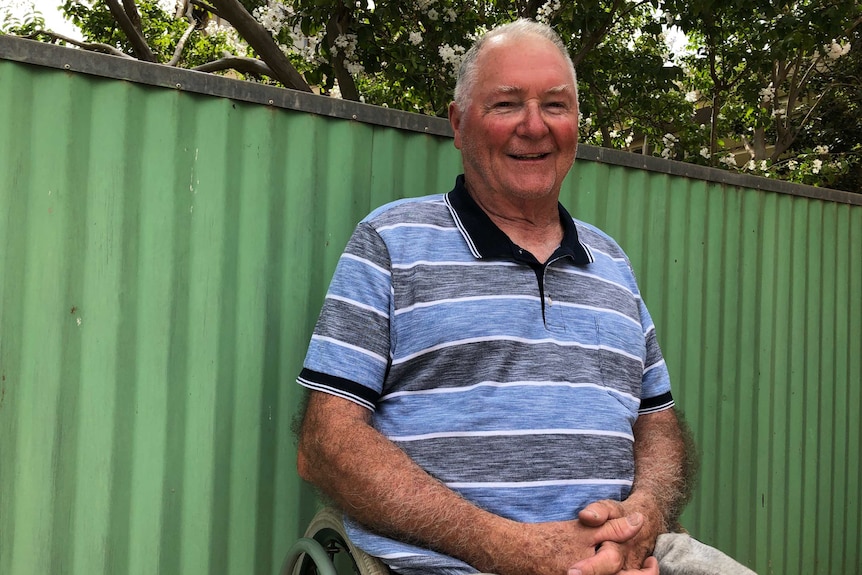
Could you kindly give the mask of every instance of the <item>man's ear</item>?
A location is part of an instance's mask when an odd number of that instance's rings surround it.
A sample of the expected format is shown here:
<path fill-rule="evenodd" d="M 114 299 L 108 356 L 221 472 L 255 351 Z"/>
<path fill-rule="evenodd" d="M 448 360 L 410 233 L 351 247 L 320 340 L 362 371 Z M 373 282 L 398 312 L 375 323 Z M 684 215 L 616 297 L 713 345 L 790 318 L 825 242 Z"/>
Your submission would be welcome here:
<path fill-rule="evenodd" d="M 457 149 L 461 149 L 460 128 L 462 118 L 460 110 L 454 101 L 449 105 L 448 112 L 449 121 L 454 133 L 454 144 Z"/>

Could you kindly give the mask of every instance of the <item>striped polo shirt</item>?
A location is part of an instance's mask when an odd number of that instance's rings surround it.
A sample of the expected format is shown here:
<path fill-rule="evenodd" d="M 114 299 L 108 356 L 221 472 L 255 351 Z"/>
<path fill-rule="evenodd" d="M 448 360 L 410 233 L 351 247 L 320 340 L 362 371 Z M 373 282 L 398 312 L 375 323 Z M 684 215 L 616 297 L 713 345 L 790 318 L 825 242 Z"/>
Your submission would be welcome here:
<path fill-rule="evenodd" d="M 524 522 L 571 520 L 588 503 L 601 499 L 625 500 L 631 488 L 634 472 L 632 427 L 639 414 L 669 409 L 673 404 L 668 373 L 657 341 L 654 325 L 642 300 L 629 261 L 617 243 L 595 227 L 573 219 L 560 205 L 565 239 L 544 265 L 513 243 L 471 199 L 460 176 L 449 194 L 402 200 L 380 207 L 359 223 L 338 263 L 298 381 L 305 387 L 343 397 L 373 411 L 373 425 L 428 472 L 467 499 L 496 514 Z M 474 569 L 458 560 L 372 534 L 346 517 L 347 530 L 355 543 L 402 573 L 475 573 Z"/>

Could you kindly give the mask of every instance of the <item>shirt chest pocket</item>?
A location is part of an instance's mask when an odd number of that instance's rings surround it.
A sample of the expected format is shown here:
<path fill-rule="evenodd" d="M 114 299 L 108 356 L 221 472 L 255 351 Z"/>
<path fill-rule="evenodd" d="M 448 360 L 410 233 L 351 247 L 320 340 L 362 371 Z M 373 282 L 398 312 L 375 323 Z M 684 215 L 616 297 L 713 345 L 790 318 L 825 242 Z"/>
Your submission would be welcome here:
<path fill-rule="evenodd" d="M 575 337 L 581 349 L 580 357 L 588 358 L 591 365 L 588 371 L 600 380 L 597 382 L 613 391 L 638 398 L 640 396 L 646 346 L 643 332 L 639 323 L 624 313 L 605 309 L 588 309 L 583 306 L 558 304 L 552 310 L 552 317 L 560 322 L 562 327 L 570 338 Z"/>

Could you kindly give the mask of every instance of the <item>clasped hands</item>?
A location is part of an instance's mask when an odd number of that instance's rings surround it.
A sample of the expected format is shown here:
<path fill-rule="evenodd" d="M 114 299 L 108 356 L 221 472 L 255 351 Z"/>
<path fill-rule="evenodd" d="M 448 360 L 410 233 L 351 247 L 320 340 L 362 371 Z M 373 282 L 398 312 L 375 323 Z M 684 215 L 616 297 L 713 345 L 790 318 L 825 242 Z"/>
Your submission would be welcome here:
<path fill-rule="evenodd" d="M 624 505 L 616 501 L 603 500 L 590 504 L 580 512 L 577 520 L 529 524 L 521 524 L 525 544 L 519 551 L 511 549 L 520 555 L 514 562 L 502 567 L 498 572 L 539 575 L 660 575 L 657 559 L 650 556 L 658 531 L 655 521 L 648 520 L 643 513 L 626 509 Z"/>

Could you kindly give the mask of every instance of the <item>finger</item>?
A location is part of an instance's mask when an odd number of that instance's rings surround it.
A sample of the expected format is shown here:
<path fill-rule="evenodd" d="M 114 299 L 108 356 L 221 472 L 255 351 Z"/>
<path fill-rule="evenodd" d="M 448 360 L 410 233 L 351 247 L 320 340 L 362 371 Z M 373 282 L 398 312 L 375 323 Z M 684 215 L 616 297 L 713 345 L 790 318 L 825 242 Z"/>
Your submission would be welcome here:
<path fill-rule="evenodd" d="M 620 573 L 623 566 L 623 555 L 619 546 L 615 543 L 607 542 L 598 547 L 596 554 L 586 559 L 579 561 L 568 570 L 568 575 L 612 575 Z"/>
<path fill-rule="evenodd" d="M 660 575 L 658 560 L 654 557 L 650 556 L 645 561 L 641 569 L 625 570 L 621 571 L 619 575 Z"/>
<path fill-rule="evenodd" d="M 621 543 L 625 543 L 634 537 L 641 529 L 644 523 L 644 519 L 641 513 L 636 512 L 622 518 L 612 519 L 604 523 L 594 530 L 592 544 L 597 545 L 607 541 Z"/>
<path fill-rule="evenodd" d="M 592 527 L 598 527 L 610 519 L 614 519 L 624 517 L 625 513 L 622 506 L 619 502 L 611 500 L 600 500 L 587 505 L 584 509 L 579 512 L 578 519 L 586 525 Z"/>

